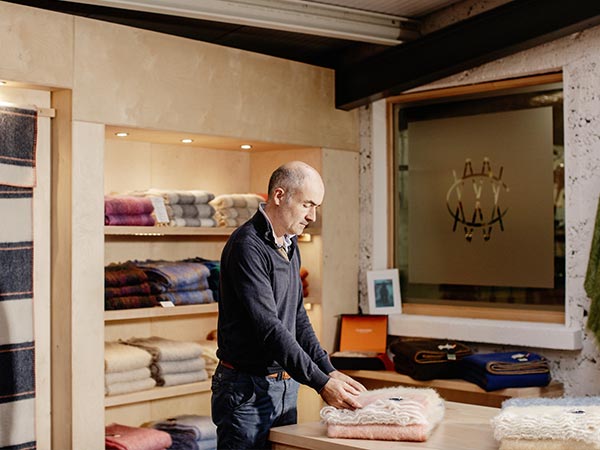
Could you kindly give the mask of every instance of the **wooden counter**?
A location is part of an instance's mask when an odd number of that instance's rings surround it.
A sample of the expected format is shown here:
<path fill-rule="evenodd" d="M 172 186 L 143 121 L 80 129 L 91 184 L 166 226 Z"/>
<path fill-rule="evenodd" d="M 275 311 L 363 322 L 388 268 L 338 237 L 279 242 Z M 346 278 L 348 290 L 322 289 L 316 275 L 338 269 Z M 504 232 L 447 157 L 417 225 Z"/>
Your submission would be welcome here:
<path fill-rule="evenodd" d="M 500 407 L 504 400 L 515 397 L 557 397 L 563 395 L 563 384 L 554 381 L 545 387 L 535 387 L 509 388 L 488 392 L 477 385 L 460 379 L 441 379 L 426 381 L 415 380 L 408 376 L 393 371 L 349 370 L 343 370 L 343 372 L 360 382 L 369 390 L 380 388 L 400 385 L 414 387 L 426 387 L 433 388 L 447 401 L 453 401 L 484 406 Z"/>
<path fill-rule="evenodd" d="M 273 428 L 270 433 L 270 438 L 273 450 L 351 450 L 355 449 L 378 450 L 497 450 L 499 445 L 494 439 L 490 421 L 500 410 L 496 408 L 450 402 L 446 402 L 446 409 L 444 419 L 426 442 L 408 442 L 344 439 L 334 439 L 326 437 L 326 426 L 318 422 L 314 422 Z"/>

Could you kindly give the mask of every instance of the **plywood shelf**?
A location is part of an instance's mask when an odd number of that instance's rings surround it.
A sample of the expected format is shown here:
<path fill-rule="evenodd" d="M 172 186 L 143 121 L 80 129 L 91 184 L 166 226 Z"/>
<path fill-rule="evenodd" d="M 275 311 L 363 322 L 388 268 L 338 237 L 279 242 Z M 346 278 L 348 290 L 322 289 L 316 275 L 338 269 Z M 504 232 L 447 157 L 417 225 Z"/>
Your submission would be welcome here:
<path fill-rule="evenodd" d="M 154 236 L 158 237 L 163 236 L 229 236 L 236 229 L 231 227 L 180 227 L 158 226 L 104 226 L 104 232 L 105 236 L 116 236 L 149 237 Z"/>
<path fill-rule="evenodd" d="M 105 322 L 109 322 L 131 320 L 139 319 L 143 320 L 152 318 L 163 317 L 191 315 L 216 314 L 218 311 L 218 303 L 208 303 L 210 304 L 188 305 L 183 305 L 172 307 L 163 307 L 141 308 L 104 311 L 104 318 Z"/>
<path fill-rule="evenodd" d="M 199 382 L 167 387 L 158 387 L 148 390 L 134 392 L 126 394 L 110 396 L 105 397 L 105 407 L 107 408 L 130 404 L 181 396 L 205 392 L 209 392 L 211 388 L 211 381 L 208 380 Z"/>

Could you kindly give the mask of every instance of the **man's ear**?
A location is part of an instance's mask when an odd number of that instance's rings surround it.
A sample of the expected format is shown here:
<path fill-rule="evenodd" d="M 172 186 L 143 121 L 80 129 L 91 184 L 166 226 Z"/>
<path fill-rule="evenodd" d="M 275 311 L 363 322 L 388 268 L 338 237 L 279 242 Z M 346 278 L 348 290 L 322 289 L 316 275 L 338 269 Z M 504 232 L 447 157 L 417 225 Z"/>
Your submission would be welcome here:
<path fill-rule="evenodd" d="M 283 188 L 276 188 L 273 193 L 273 198 L 275 205 L 279 206 L 283 201 L 283 198 L 285 194 L 285 192 Z"/>

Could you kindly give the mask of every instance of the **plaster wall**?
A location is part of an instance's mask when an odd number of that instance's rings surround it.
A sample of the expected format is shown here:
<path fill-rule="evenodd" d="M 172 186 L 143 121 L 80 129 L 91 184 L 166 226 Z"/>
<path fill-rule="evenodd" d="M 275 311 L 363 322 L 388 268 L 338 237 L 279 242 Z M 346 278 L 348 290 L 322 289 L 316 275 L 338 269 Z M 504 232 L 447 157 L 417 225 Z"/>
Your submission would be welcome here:
<path fill-rule="evenodd" d="M 597 98 L 600 87 L 600 27 L 595 27 L 454 75 L 416 90 L 438 88 L 505 79 L 561 70 L 564 78 L 565 164 L 567 240 L 566 325 L 584 330 L 582 350 L 564 351 L 532 348 L 551 359 L 553 377 L 564 383 L 566 393 L 570 395 L 600 395 L 600 383 L 598 377 L 600 370 L 600 356 L 599 347 L 594 335 L 585 330 L 589 301 L 583 288 L 600 189 L 600 179 L 597 174 L 600 167 L 600 103 Z M 373 193 L 373 151 L 381 151 L 381 147 L 374 148 L 371 144 L 374 127 L 369 107 L 362 107 L 359 113 L 360 119 L 361 153 L 360 157 L 361 193 L 368 192 L 372 194 L 361 194 L 361 212 L 372 211 Z M 363 306 L 367 303 L 364 279 L 366 271 L 372 269 L 372 261 L 380 257 L 372 247 L 374 237 L 372 216 L 361 221 L 360 290 L 360 302 Z M 481 351 L 501 349 L 500 347 L 480 344 L 477 348 Z"/>

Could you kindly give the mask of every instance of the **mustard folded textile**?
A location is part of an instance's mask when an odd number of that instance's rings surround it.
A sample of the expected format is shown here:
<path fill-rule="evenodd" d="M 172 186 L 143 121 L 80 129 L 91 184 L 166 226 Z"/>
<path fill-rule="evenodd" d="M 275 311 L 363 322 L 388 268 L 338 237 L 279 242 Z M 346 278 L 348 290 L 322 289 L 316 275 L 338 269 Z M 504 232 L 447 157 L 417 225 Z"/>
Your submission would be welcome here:
<path fill-rule="evenodd" d="M 435 390 L 427 388 L 392 387 L 364 392 L 360 394 L 358 400 L 364 406 L 356 410 L 339 409 L 329 406 L 322 408 L 320 414 L 322 420 L 327 426 L 327 436 L 335 438 L 376 439 L 381 440 L 422 442 L 427 440 L 433 430 L 443 419 L 445 408 L 444 402 L 439 396 Z"/>
<path fill-rule="evenodd" d="M 108 450 L 164 450 L 170 447 L 172 443 L 170 435 L 165 432 L 151 428 L 144 428 L 132 427 L 113 423 L 105 427 L 105 448 Z"/>
<path fill-rule="evenodd" d="M 146 350 L 117 342 L 105 342 L 105 350 L 104 354 L 105 364 L 105 373 L 121 372 L 145 367 L 149 367 L 150 363 L 152 359 L 152 355 Z"/>

